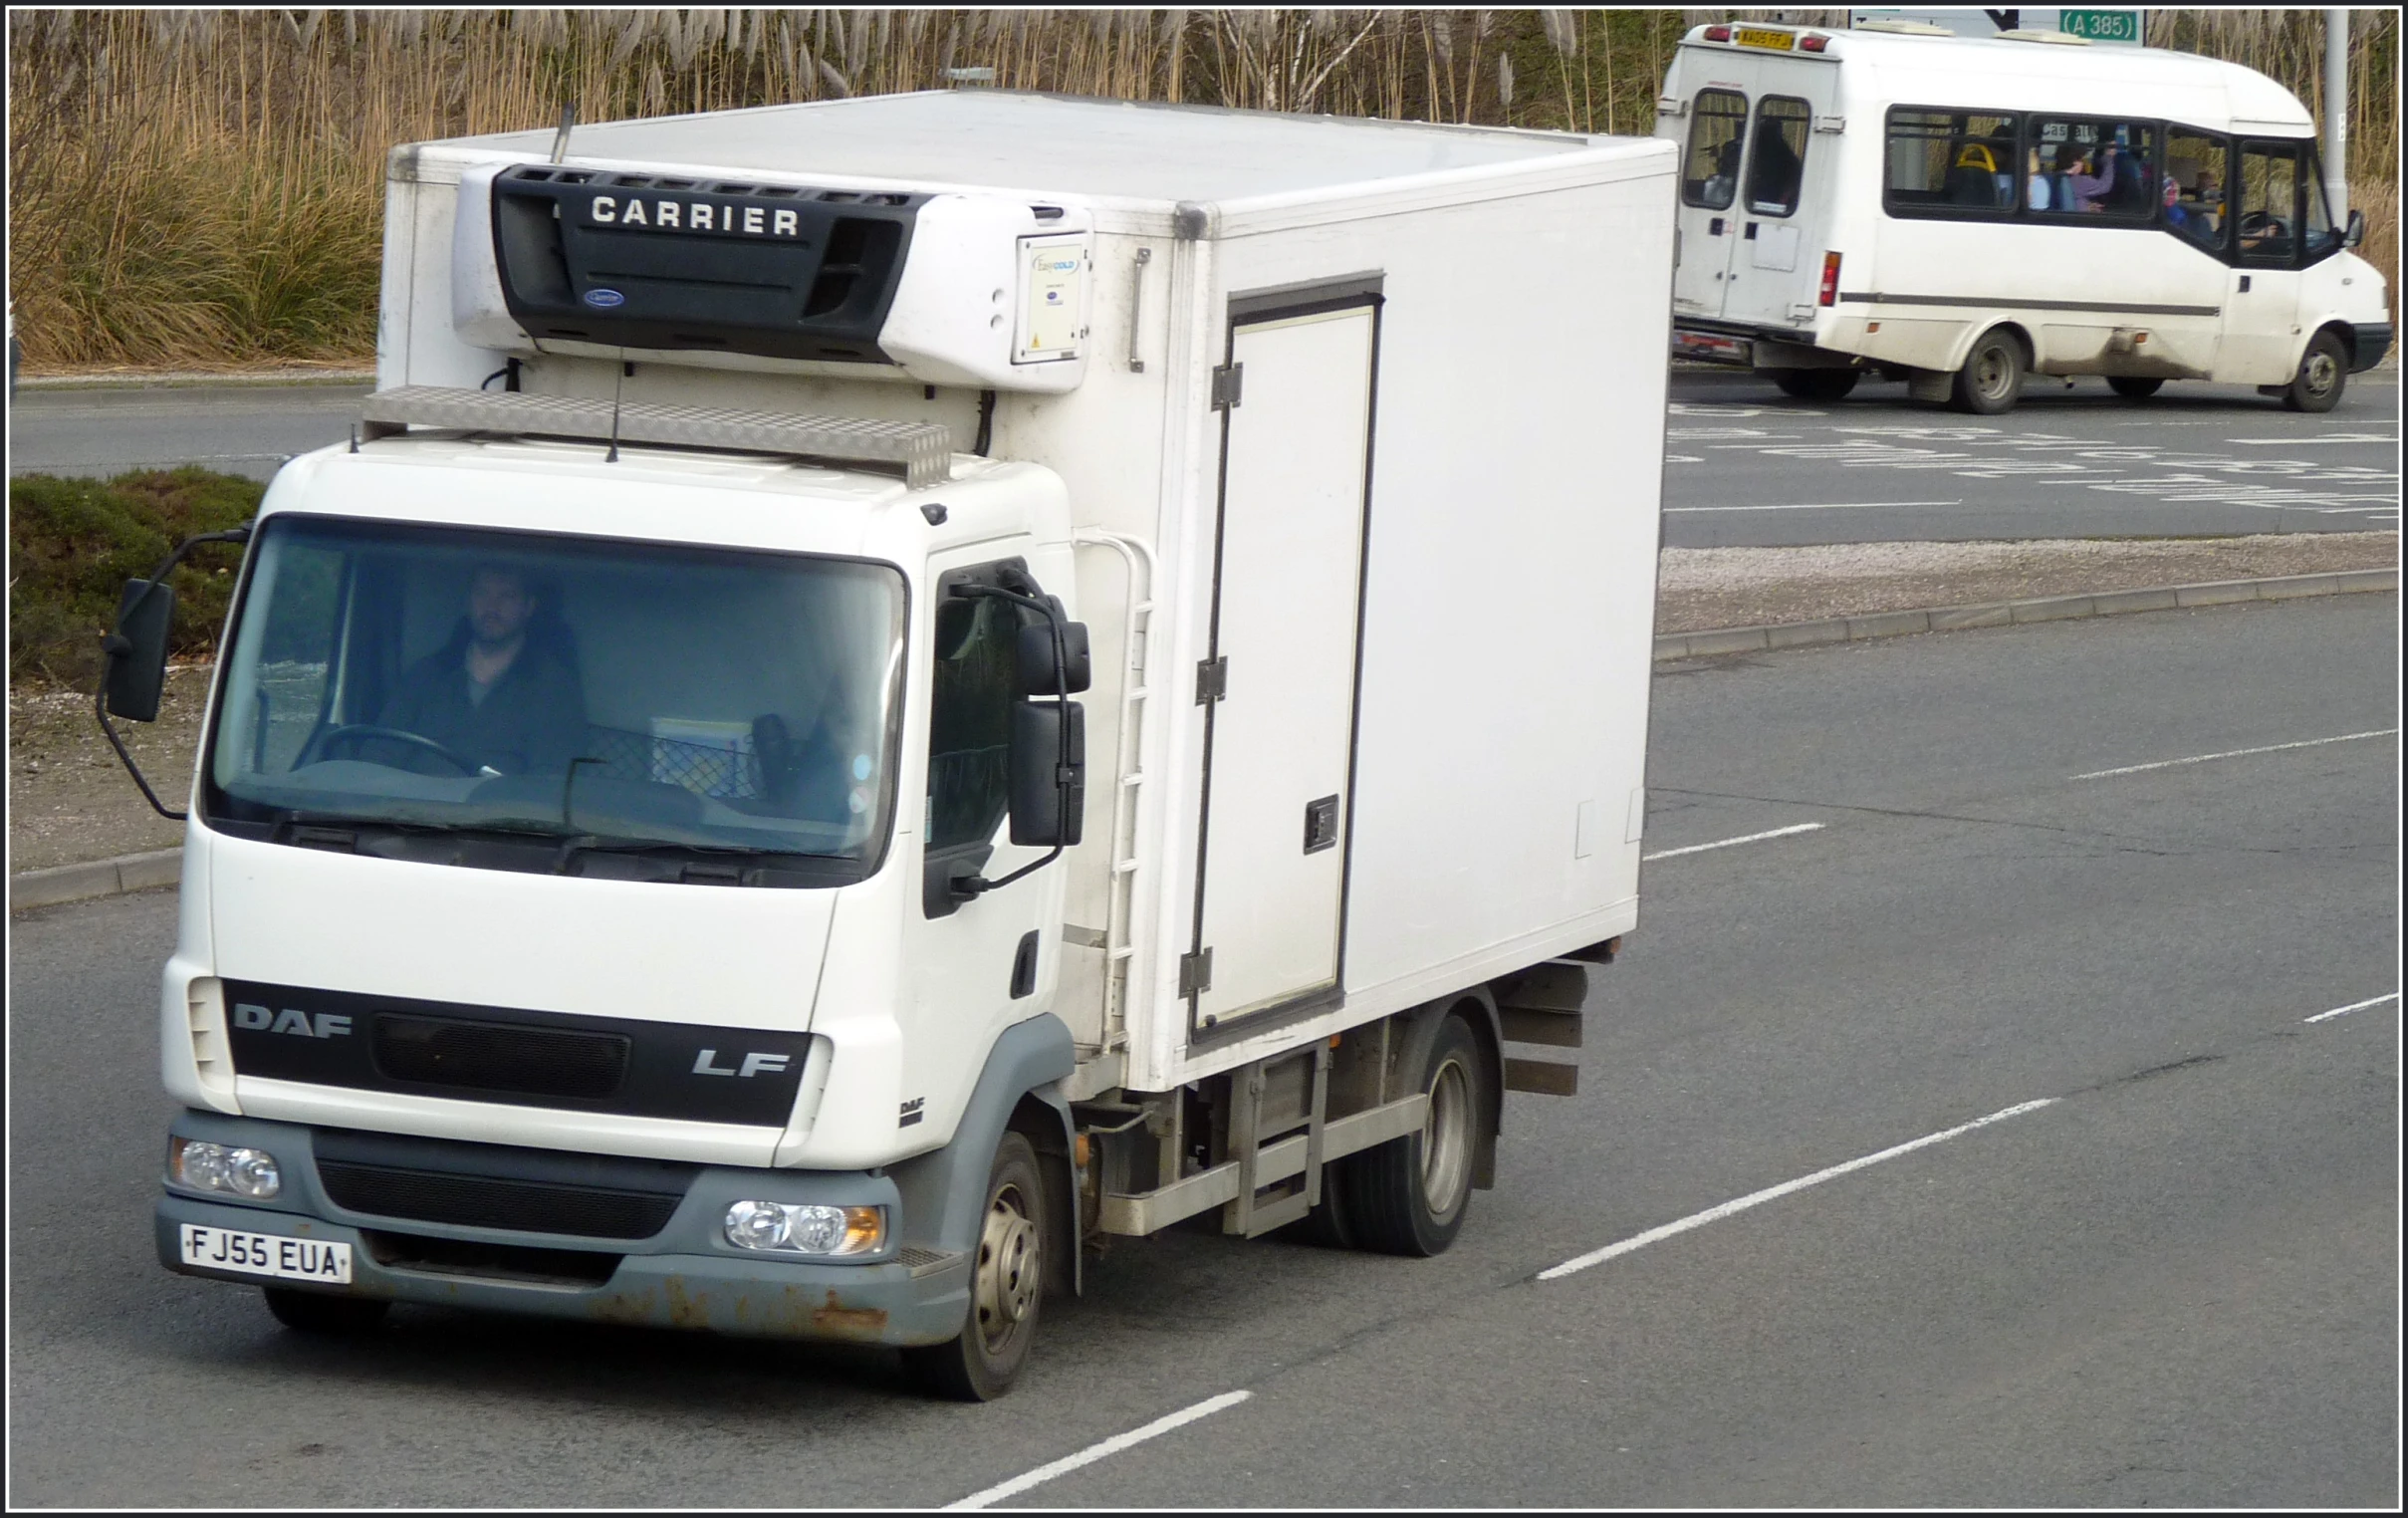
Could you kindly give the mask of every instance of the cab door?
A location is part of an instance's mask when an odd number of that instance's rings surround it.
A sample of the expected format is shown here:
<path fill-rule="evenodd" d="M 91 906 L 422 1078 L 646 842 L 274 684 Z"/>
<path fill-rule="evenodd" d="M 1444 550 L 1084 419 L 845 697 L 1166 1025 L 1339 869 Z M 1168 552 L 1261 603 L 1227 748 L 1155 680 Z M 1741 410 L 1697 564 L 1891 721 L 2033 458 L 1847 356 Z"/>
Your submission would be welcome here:
<path fill-rule="evenodd" d="M 2247 382 L 2282 383 L 2290 380 L 2303 337 L 2299 329 L 2299 188 L 2304 166 L 2313 164 L 2300 141 L 2245 139 L 2240 145 L 2238 178 L 2231 197 L 2234 268 L 2224 317 L 2217 378 Z"/>

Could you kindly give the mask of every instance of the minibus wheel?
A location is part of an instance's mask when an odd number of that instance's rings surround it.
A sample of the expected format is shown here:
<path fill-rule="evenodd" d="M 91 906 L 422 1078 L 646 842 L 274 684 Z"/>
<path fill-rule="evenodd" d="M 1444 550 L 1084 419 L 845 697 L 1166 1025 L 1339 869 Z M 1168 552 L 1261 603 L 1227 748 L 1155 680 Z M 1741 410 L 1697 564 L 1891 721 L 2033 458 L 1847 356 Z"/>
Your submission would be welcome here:
<path fill-rule="evenodd" d="M 2329 330 L 2316 333 L 2307 346 L 2295 377 L 2283 392 L 2284 403 L 2289 409 L 2305 412 L 2325 412 L 2334 408 L 2342 394 L 2348 366 L 2348 354 L 2338 337 Z"/>
<path fill-rule="evenodd" d="M 1856 385 L 1859 376 L 1855 370 L 1825 369 L 1790 369 L 1773 371 L 1774 381 L 1787 394 L 1795 397 L 1821 400 L 1837 400 L 1846 396 Z"/>
<path fill-rule="evenodd" d="M 2161 378 L 2116 376 L 2107 378 L 2107 383 L 2114 392 L 2127 398 L 2140 399 L 2154 395 L 2162 386 L 2164 381 Z"/>
<path fill-rule="evenodd" d="M 1954 382 L 1952 404 L 1960 410 L 1983 415 L 1997 415 L 2012 409 L 2020 397 L 2024 380 L 2025 362 L 2022 344 L 2010 330 L 1994 329 L 1976 340 Z"/>

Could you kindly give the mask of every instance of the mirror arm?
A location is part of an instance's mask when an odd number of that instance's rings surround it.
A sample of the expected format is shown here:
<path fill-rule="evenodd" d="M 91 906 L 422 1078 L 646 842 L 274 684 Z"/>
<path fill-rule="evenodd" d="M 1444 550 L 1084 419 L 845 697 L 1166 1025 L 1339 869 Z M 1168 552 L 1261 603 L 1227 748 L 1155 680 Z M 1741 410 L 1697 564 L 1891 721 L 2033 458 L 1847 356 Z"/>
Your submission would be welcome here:
<path fill-rule="evenodd" d="M 991 586 L 967 583 L 953 585 L 951 594 L 958 597 L 990 597 L 1033 611 L 1046 618 L 1055 647 L 1056 697 L 1058 705 L 1067 709 L 1070 694 L 1067 687 L 1068 657 L 1062 616 L 1051 602 Z M 975 875 L 951 883 L 954 890 L 967 899 L 1014 883 L 1061 858 L 1066 847 L 1058 841 L 1044 857 L 992 881 Z M 1069 765 L 1057 763 L 1058 818 L 1065 827 L 1072 808 L 1073 784 Z"/>
<path fill-rule="evenodd" d="M 160 801 L 114 726 L 106 706 L 109 674 L 115 660 L 132 651 L 130 642 L 114 631 L 102 638 L 104 657 L 95 699 L 96 717 L 106 737 L 148 803 L 164 818 L 178 822 L 187 821 L 188 813 L 168 808 Z M 162 583 L 194 547 L 214 543 L 247 543 L 252 533 L 252 524 L 246 523 L 231 529 L 189 537 L 179 544 L 146 581 L 154 586 Z"/>

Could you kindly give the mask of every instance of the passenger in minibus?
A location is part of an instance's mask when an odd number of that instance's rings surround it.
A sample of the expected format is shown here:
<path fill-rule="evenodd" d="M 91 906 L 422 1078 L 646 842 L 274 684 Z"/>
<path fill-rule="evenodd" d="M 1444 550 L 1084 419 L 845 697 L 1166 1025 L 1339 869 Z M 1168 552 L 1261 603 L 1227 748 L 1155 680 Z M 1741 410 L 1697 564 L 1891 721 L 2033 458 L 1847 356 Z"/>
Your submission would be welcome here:
<path fill-rule="evenodd" d="M 2028 150 L 2027 176 L 2027 197 L 2029 209 L 2047 210 L 2051 208 L 2051 176 L 2043 162 L 2042 150 L 2037 147 Z"/>
<path fill-rule="evenodd" d="M 1780 126 L 1773 124 L 1759 133 L 1758 154 L 1751 185 L 1750 208 L 1762 212 L 1785 214 L 1796 205 L 1803 173 L 1803 163 L 1797 151 L 1791 147 Z"/>

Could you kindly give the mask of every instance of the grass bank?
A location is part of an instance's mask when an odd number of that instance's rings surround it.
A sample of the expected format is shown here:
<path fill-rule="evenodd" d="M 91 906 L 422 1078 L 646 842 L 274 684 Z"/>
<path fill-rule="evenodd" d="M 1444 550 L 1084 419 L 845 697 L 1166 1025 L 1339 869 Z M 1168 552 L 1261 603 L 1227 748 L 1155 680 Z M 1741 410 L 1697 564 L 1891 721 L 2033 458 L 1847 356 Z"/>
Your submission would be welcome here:
<path fill-rule="evenodd" d="M 1652 130 L 1655 95 L 1680 34 L 1700 19 L 1775 12 L 1612 10 L 768 11 L 744 10 L 16 10 L 9 13 L 12 296 L 31 374 L 120 367 L 199 370 L 365 361 L 373 352 L 384 151 L 399 141 L 552 126 L 567 101 L 585 122 L 944 87 L 953 68 L 989 68 L 1000 88 L 1377 117 L 1624 132 Z M 2371 226 L 2365 253 L 2397 281 L 2396 11 L 2356 11 L 2351 34 L 2353 196 Z M 2230 58 L 2267 72 L 2320 110 L 2321 12 L 2150 10 L 2149 42 Z M 1780 11 L 1782 17 L 1842 27 L 1846 11 Z"/>
<path fill-rule="evenodd" d="M 99 673 L 100 638 L 113 624 L 126 580 L 149 576 L 183 536 L 233 527 L 253 515 L 266 488 L 260 482 L 192 467 L 168 471 L 139 471 L 102 480 L 31 475 L 9 481 L 9 630 L 11 681 L 89 687 Z M 179 657 L 209 657 L 227 612 L 241 549 L 232 545 L 211 545 L 195 551 L 170 579 L 177 598 L 172 652 Z"/>

